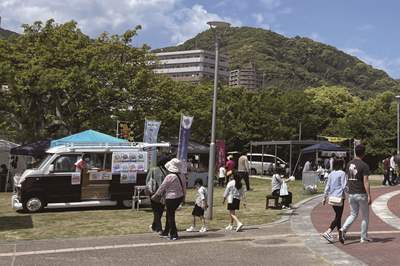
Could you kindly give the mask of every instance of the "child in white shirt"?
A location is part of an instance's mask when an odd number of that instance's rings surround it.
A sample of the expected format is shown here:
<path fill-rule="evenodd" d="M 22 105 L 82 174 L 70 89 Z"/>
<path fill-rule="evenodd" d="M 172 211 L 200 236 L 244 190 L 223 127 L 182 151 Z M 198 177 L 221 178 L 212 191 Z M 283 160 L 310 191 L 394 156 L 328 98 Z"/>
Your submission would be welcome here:
<path fill-rule="evenodd" d="M 224 166 L 221 166 L 219 169 L 218 181 L 218 185 L 222 187 L 224 187 L 224 182 L 226 175 L 226 170 Z"/>
<path fill-rule="evenodd" d="M 207 207 L 207 189 L 203 186 L 203 182 L 201 179 L 197 179 L 194 184 L 197 189 L 197 193 L 195 201 L 195 205 L 192 212 L 193 220 L 193 224 L 185 231 L 192 232 L 196 231 L 196 217 L 197 217 L 201 220 L 203 225 L 199 231 L 200 232 L 206 232 L 207 230 L 206 224 L 204 216 L 204 213 Z"/>

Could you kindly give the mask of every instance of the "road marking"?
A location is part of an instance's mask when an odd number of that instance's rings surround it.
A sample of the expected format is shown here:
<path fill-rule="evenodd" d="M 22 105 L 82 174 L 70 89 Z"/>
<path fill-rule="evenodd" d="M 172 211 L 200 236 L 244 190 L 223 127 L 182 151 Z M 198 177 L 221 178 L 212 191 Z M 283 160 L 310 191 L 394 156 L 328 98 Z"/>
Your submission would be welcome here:
<path fill-rule="evenodd" d="M 391 212 L 387 204 L 390 199 L 395 196 L 399 194 L 400 194 L 400 190 L 396 191 L 384 194 L 380 196 L 374 200 L 371 207 L 375 214 L 383 221 L 389 225 L 395 228 L 400 230 L 400 218 L 396 216 L 393 212 Z"/>

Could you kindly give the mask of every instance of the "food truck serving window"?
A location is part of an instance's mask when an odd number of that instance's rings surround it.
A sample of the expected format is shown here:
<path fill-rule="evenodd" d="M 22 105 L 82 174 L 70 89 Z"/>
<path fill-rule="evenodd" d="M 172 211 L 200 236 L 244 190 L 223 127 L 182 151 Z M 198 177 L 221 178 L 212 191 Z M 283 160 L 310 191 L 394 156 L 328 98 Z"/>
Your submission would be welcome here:
<path fill-rule="evenodd" d="M 75 163 L 77 160 L 78 155 L 76 154 L 66 154 L 58 157 L 54 162 L 54 172 L 75 172 Z"/>

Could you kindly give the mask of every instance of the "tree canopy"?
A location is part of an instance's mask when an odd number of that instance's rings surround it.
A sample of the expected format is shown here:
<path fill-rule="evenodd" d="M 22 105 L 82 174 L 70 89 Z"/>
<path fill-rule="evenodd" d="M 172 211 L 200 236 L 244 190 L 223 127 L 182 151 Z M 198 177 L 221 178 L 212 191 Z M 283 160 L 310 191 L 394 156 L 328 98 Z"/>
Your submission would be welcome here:
<path fill-rule="evenodd" d="M 90 128 L 114 135 L 116 120 L 125 120 L 134 123 L 135 141 L 141 141 L 145 118 L 162 121 L 160 135 L 164 139 L 178 137 L 180 116 L 186 114 L 194 116 L 192 139 L 205 143 L 210 142 L 212 83 L 205 81 L 199 84 L 175 82 L 166 77 L 155 75 L 147 63 L 154 59 L 148 46 L 134 47 L 132 42 L 140 29 L 140 25 L 120 35 L 102 34 L 93 40 L 79 30 L 74 20 L 60 25 L 49 19 L 46 23 L 36 22 L 31 25 L 24 25 L 24 33 L 7 40 L 0 40 L 0 135 L 21 144 L 46 138 L 55 138 Z M 396 90 L 392 89 L 393 82 L 387 75 L 344 55 L 335 59 L 338 51 L 323 45 L 319 53 L 330 66 L 353 71 L 371 72 L 369 78 L 375 82 L 388 82 L 388 90 L 361 97 L 352 87 L 345 86 L 342 82 L 326 81 L 307 82 L 314 79 L 317 70 L 321 71 L 319 66 L 313 66 L 316 70 L 299 86 L 294 76 L 279 85 L 257 91 L 250 91 L 244 88 L 221 85 L 218 91 L 217 138 L 225 139 L 229 149 L 241 149 L 250 141 L 297 139 L 301 122 L 303 139 L 315 139 L 320 135 L 336 136 L 360 139 L 367 145 L 368 153 L 378 158 L 394 151 L 396 140 Z M 288 39 L 271 32 L 264 36 L 266 45 L 256 42 L 258 37 L 251 34 L 251 30 L 231 29 L 244 38 L 255 38 L 251 45 L 256 46 L 278 63 L 280 67 L 270 66 L 277 71 L 292 71 L 295 76 L 299 74 L 296 61 L 306 60 L 297 48 L 277 57 L 282 51 L 276 47 L 285 43 L 296 47 L 301 44 L 303 50 L 316 49 L 311 41 L 302 39 Z M 233 34 L 226 40 L 233 42 L 226 47 L 241 47 Z M 245 48 L 239 48 L 232 53 L 251 53 Z M 343 63 L 343 58 L 353 61 L 357 64 Z M 335 77 L 337 73 L 331 75 L 340 81 L 343 77 Z M 353 78 L 359 74 L 347 74 Z M 207 32 L 204 37 L 211 37 Z"/>

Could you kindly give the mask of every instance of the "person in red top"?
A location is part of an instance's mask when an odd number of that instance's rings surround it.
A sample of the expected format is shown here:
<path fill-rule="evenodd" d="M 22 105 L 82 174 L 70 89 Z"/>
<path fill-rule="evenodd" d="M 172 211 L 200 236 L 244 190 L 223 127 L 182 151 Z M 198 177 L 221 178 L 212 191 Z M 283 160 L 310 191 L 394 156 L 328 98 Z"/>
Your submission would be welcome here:
<path fill-rule="evenodd" d="M 226 184 L 228 183 L 230 179 L 233 174 L 233 172 L 235 168 L 235 160 L 234 162 L 233 157 L 234 156 L 230 155 L 227 157 L 227 161 L 225 165 L 226 171 Z"/>

